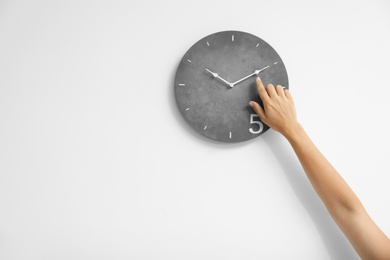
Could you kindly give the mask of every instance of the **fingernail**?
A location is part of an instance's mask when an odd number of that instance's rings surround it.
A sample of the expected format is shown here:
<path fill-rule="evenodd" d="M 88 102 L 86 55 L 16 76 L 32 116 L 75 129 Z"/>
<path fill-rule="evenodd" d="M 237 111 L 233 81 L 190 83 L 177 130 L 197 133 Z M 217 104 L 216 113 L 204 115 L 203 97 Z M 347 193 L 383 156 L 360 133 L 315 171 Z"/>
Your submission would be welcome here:
<path fill-rule="evenodd" d="M 252 108 L 254 104 L 254 102 L 252 101 L 250 101 L 249 104 Z"/>
<path fill-rule="evenodd" d="M 259 81 L 261 79 L 258 77 L 256 77 L 256 80 Z"/>

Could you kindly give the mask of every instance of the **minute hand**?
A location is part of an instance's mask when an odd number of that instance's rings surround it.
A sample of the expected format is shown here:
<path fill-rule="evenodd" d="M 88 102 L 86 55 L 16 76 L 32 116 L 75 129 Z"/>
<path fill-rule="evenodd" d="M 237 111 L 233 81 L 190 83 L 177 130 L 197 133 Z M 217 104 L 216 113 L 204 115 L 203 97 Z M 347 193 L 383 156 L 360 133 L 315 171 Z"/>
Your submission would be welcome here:
<path fill-rule="evenodd" d="M 241 82 L 253 76 L 253 75 L 257 75 L 258 74 L 262 71 L 270 67 L 269 65 L 261 69 L 257 70 L 253 73 L 233 83 L 232 82 L 232 87 Z"/>

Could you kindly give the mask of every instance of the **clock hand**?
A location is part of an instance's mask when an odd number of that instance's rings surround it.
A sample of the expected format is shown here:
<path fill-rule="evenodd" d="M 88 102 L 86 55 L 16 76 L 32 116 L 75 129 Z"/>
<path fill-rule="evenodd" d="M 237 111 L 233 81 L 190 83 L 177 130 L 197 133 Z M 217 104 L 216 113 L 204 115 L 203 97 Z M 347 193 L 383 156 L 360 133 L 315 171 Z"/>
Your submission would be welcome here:
<path fill-rule="evenodd" d="M 235 85 L 253 76 L 253 75 L 257 75 L 262 71 L 270 67 L 269 65 L 261 69 L 257 70 L 251 74 L 231 84 L 233 85 L 230 87 L 234 87 L 234 85 Z"/>
<path fill-rule="evenodd" d="M 231 87 L 233 87 L 233 85 L 234 84 L 230 83 L 224 79 L 219 76 L 218 74 L 211 71 L 206 68 L 205 70 L 212 74 L 214 77 L 219 79 Z"/>

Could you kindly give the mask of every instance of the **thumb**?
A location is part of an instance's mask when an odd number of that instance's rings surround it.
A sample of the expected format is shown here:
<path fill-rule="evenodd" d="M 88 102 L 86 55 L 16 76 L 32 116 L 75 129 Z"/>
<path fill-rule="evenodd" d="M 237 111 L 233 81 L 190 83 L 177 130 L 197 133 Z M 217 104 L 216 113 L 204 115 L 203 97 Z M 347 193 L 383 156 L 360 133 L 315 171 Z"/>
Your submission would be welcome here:
<path fill-rule="evenodd" d="M 259 116 L 262 121 L 264 122 L 266 120 L 266 116 L 264 111 L 262 107 L 256 102 L 254 101 L 250 101 L 249 104 Z"/>

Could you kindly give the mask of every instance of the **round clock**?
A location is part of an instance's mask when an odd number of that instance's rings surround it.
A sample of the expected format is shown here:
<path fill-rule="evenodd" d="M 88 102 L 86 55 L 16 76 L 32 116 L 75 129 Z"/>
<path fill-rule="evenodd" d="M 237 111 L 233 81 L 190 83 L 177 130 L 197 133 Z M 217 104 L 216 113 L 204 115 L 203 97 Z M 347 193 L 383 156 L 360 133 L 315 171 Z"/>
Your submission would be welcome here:
<path fill-rule="evenodd" d="M 288 90 L 288 79 L 286 69 L 279 55 L 268 43 L 254 35 L 239 31 L 225 31 L 215 33 L 205 37 L 194 44 L 186 53 L 180 63 L 176 73 L 174 89 L 177 104 L 181 113 L 190 126 L 203 136 L 222 142 L 239 142 L 248 140 L 256 137 L 267 131 L 269 127 L 262 122 L 258 116 L 249 105 L 249 101 L 253 100 L 262 104 L 257 91 L 255 79 L 258 75 L 265 84 L 281 85 Z"/>

